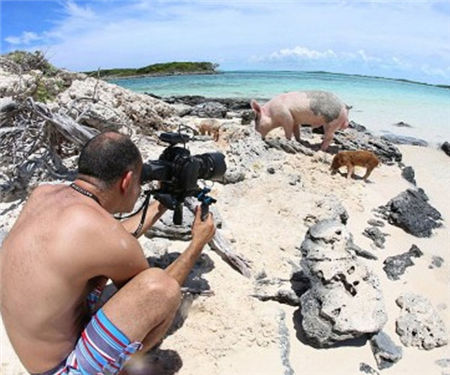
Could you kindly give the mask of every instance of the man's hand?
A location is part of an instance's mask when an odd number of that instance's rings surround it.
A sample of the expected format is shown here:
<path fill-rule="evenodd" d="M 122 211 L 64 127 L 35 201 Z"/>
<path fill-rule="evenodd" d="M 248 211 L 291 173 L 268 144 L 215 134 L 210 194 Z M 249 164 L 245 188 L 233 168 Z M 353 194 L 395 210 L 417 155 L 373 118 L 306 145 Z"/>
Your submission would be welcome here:
<path fill-rule="evenodd" d="M 192 241 L 198 243 L 203 246 L 209 242 L 213 238 L 216 229 L 212 213 L 208 213 L 208 215 L 204 221 L 201 220 L 201 207 L 197 205 L 195 213 L 195 219 L 192 228 Z"/>
<path fill-rule="evenodd" d="M 171 264 L 166 268 L 166 272 L 178 282 L 180 286 L 182 286 L 195 263 L 203 248 L 213 237 L 215 232 L 215 224 L 211 213 L 210 212 L 204 222 L 201 219 L 201 211 L 200 206 L 196 206 L 195 219 L 192 228 L 192 240 L 187 249 Z"/>

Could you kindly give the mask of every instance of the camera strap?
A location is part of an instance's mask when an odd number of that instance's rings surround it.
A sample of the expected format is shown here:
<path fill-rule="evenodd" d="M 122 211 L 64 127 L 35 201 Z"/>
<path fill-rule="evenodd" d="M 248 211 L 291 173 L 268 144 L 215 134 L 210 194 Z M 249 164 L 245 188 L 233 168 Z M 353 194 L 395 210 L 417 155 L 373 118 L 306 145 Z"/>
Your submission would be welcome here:
<path fill-rule="evenodd" d="M 74 183 L 72 183 L 71 182 L 70 187 L 75 190 L 81 194 L 86 196 L 94 200 L 101 206 L 101 204 L 99 198 L 94 194 L 84 189 L 78 185 Z"/>
<path fill-rule="evenodd" d="M 139 210 L 136 213 L 143 209 L 140 222 L 137 228 L 132 234 L 135 237 L 137 237 L 139 233 L 142 229 L 143 225 L 145 221 L 146 216 L 149 204 L 151 193 L 149 190 L 147 193 L 146 191 L 146 197 L 143 204 Z"/>

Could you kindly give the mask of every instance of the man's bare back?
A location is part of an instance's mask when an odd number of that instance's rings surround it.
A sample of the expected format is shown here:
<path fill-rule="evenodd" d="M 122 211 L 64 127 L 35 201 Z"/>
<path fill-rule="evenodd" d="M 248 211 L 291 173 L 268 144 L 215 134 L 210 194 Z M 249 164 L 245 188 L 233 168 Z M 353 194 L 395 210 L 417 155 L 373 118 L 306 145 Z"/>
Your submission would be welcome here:
<path fill-rule="evenodd" d="M 210 213 L 203 221 L 198 208 L 192 228 L 192 240 L 183 253 L 165 269 L 150 268 L 137 239 L 160 218 L 166 209 L 159 201 L 149 204 L 145 221 L 139 214 L 118 223 L 111 214 L 131 211 L 139 197 L 142 163 L 139 151 L 129 138 L 116 132 L 105 132 L 91 139 L 82 149 L 78 165 L 78 176 L 72 185 L 42 185 L 35 189 L 3 244 L 0 253 L 0 310 L 10 341 L 23 364 L 31 373 L 98 374 L 105 370 L 117 375 L 133 352 L 151 349 L 163 338 L 171 324 L 180 303 L 180 288 L 206 243 L 210 241 L 215 231 L 214 221 Z M 86 298 L 94 288 L 104 285 L 109 278 L 119 289 L 92 318 Z"/>
<path fill-rule="evenodd" d="M 86 300 L 87 295 L 99 281 L 99 277 L 95 275 L 95 268 L 101 269 L 101 264 L 95 265 L 95 259 L 107 258 L 114 255 L 113 249 L 104 245 L 112 243 L 108 238 L 123 238 L 122 245 L 134 240 L 128 232 L 92 199 L 82 196 L 67 185 L 41 185 L 32 193 L 22 213 L 3 244 L 1 255 L 2 315 L 11 342 L 26 368 L 32 372 L 45 371 L 59 363 L 71 350 L 90 316 Z M 91 263 L 91 270 L 85 268 L 86 263 Z M 142 263 L 136 267 L 144 267 Z"/>

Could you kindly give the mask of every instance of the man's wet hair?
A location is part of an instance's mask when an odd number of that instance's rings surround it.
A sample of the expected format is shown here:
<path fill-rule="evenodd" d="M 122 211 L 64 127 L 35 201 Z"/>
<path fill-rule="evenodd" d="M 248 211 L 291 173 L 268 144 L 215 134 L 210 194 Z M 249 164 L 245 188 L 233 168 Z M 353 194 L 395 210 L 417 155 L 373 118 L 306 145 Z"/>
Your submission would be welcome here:
<path fill-rule="evenodd" d="M 90 139 L 83 147 L 80 154 L 78 162 L 78 174 L 93 177 L 104 183 L 105 187 L 109 187 L 120 178 L 128 171 L 136 171 L 138 167 L 142 162 L 141 154 L 136 146 L 129 137 L 114 131 L 106 131 Z"/>

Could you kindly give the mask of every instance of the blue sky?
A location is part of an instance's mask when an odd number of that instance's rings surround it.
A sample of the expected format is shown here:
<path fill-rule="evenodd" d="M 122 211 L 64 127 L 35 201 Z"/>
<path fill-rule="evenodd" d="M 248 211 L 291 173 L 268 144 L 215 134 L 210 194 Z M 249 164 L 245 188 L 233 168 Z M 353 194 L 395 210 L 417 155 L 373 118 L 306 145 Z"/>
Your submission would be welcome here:
<path fill-rule="evenodd" d="M 138 67 L 158 62 L 175 61 L 210 61 L 219 63 L 222 70 L 320 70 L 410 79 L 424 82 L 450 84 L 450 0 L 374 0 L 370 1 L 352 0 L 303 1 L 285 0 L 278 1 L 262 0 L 176 0 L 86 0 L 0 0 L 1 24 L 1 54 L 17 49 L 42 49 L 53 64 L 73 70 L 91 70 L 99 68 Z"/>

